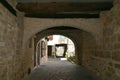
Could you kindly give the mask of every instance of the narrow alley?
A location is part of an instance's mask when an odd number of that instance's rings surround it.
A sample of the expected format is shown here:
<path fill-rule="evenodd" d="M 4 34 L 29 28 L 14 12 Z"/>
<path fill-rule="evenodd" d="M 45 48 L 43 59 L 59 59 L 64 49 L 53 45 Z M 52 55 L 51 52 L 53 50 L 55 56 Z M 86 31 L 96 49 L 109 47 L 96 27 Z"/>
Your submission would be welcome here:
<path fill-rule="evenodd" d="M 120 80 L 120 0 L 0 0 L 0 80 L 97 80 L 95 79 L 104 80 Z M 68 61 L 61 61 L 58 59 L 53 60 L 49 58 L 60 58 L 62 57 L 67 58 Z M 70 60 L 76 63 L 74 64 L 69 61 Z"/>
<path fill-rule="evenodd" d="M 54 59 L 55 60 L 50 60 L 47 62 L 43 64 L 42 64 L 32 72 L 29 78 L 29 80 L 96 80 L 95 77 L 94 77 L 87 71 L 83 68 L 75 64 L 65 60 L 62 61 L 57 59 L 56 60 Z"/>

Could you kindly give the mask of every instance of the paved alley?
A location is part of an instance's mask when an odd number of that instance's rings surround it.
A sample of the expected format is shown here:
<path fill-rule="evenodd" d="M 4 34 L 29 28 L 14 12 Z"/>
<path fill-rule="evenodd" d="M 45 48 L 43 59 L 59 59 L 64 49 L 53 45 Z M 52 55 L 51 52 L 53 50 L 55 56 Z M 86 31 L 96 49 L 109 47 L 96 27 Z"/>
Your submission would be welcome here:
<path fill-rule="evenodd" d="M 31 74 L 29 78 L 29 80 L 97 80 L 92 76 L 91 75 L 91 74 L 83 69 L 83 68 L 67 61 L 63 61 L 57 60 L 53 61 L 55 60 L 51 60 L 46 63 L 39 66 L 39 68 L 36 68 Z"/>

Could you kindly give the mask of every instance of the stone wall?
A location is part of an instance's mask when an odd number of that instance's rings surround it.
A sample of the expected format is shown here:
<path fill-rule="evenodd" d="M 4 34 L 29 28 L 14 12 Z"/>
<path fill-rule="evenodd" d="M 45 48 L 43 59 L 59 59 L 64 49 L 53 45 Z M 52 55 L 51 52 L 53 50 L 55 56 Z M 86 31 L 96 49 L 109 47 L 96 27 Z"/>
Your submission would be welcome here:
<path fill-rule="evenodd" d="M 15 70 L 13 73 L 13 71 L 15 63 L 13 63 L 14 59 L 15 59 L 16 49 L 17 34 L 15 34 L 17 31 L 17 23 L 13 23 L 16 22 L 17 18 L 10 13 L 9 12 L 7 9 L 6 10 L 2 4 L 0 4 L 0 71 L 1 69 L 0 73 L 1 71 L 0 76 L 1 80 L 8 80 L 11 76 L 11 80 L 14 79 Z"/>
<path fill-rule="evenodd" d="M 114 2 L 114 6 L 110 11 L 101 13 L 101 19 L 103 22 L 103 55 L 98 56 L 100 55 L 97 56 L 103 59 L 100 59 L 104 61 L 102 62 L 105 62 L 104 68 L 105 70 L 101 73 L 99 74 L 102 76 L 102 80 L 120 80 L 120 51 L 119 53 L 120 48 L 120 44 L 119 40 L 120 34 L 120 2 L 119 0 L 115 0 Z"/>
<path fill-rule="evenodd" d="M 24 14 L 19 12 L 15 8 L 16 2 L 13 0 L 7 0 L 17 12 L 17 16 L 14 15 L 0 3 L 0 79 L 3 80 L 23 80 L 27 77 L 30 72 L 34 67 L 34 47 L 30 48 L 29 47 L 29 43 L 32 39 L 32 46 L 34 46 L 34 37 L 33 37 L 36 33 L 40 32 L 49 28 L 63 26 L 73 27 L 82 30 L 82 32 L 75 33 L 71 32 L 64 32 L 66 31 L 60 32 L 54 32 L 60 34 L 67 36 L 71 38 L 75 44 L 77 51 L 77 59 L 78 63 L 79 63 L 91 71 L 99 77 L 99 80 L 120 80 L 120 21 L 120 0 L 114 0 L 114 6 L 110 11 L 106 11 L 101 13 L 101 17 L 98 19 L 45 19 L 29 18 L 25 17 L 24 19 Z M 51 34 L 51 31 L 47 33 Z"/>
<path fill-rule="evenodd" d="M 82 65 L 88 69 L 93 71 L 91 72 L 94 72 L 94 68 L 93 70 L 94 67 L 92 67 L 93 63 L 92 65 L 92 54 L 93 56 L 95 52 L 96 54 L 96 48 L 97 44 L 95 39 L 93 35 L 90 35 L 90 34 L 86 32 L 87 33 L 83 32 L 82 35 L 83 35 L 82 38 Z"/>
<path fill-rule="evenodd" d="M 23 71 L 24 67 L 23 66 L 22 59 L 23 55 L 21 51 L 22 51 L 23 33 L 22 35 L 23 31 L 23 14 L 18 11 L 15 12 L 17 12 L 17 16 L 13 15 L 7 8 L 0 3 L 0 79 L 3 80 L 23 80 L 24 76 L 24 72 Z M 13 3 L 15 2 L 11 2 L 14 0 L 9 0 L 9 2 Z"/>
<path fill-rule="evenodd" d="M 27 43 L 27 45 L 24 51 L 23 57 L 22 58 L 23 66 L 24 70 L 23 68 L 24 72 L 24 74 L 27 78 L 28 76 L 34 68 L 35 67 L 34 64 L 34 46 L 35 48 L 34 44 L 35 40 L 34 42 L 34 37 L 35 36 L 31 37 Z"/>
<path fill-rule="evenodd" d="M 40 40 L 39 43 L 41 46 L 39 50 L 43 49 L 42 50 L 42 53 L 41 52 L 40 55 L 42 54 L 42 57 L 41 55 L 40 58 L 40 64 L 42 64 L 46 62 L 47 62 L 48 58 L 47 49 L 47 40 L 44 38 Z M 42 44 L 43 43 L 45 44 Z"/>
<path fill-rule="evenodd" d="M 93 71 L 99 78 L 99 80 L 120 80 L 120 2 L 119 0 L 115 0 L 114 2 L 114 6 L 110 11 L 106 11 L 101 13 L 101 17 L 100 19 L 102 23 L 101 26 L 103 32 L 101 33 L 102 37 L 100 42 L 99 40 L 99 45 L 96 46 L 96 50 L 94 50 L 93 54 L 92 54 L 89 56 L 85 56 L 86 59 L 84 59 L 84 66 L 88 68 L 88 69 Z M 87 52 L 90 51 L 88 52 L 92 51 L 87 49 L 87 48 L 85 48 Z M 87 61 L 85 60 L 88 59 Z"/>

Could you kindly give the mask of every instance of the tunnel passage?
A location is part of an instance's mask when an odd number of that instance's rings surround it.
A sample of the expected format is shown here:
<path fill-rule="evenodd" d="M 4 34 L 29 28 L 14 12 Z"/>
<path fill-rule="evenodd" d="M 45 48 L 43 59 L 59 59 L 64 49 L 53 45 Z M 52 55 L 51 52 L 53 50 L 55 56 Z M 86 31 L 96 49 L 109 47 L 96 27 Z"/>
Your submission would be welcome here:
<path fill-rule="evenodd" d="M 26 72 L 28 73 L 31 68 L 31 71 L 35 69 L 34 68 L 38 67 L 41 63 L 43 63 L 47 61 L 47 59 L 43 58 L 42 59 L 39 57 L 43 55 L 38 56 L 37 55 L 39 54 L 36 54 L 36 47 L 38 42 L 43 38 L 47 36 L 55 34 L 60 35 L 61 35 L 65 36 L 69 38 L 74 42 L 75 46 L 75 58 L 76 64 L 84 66 L 85 68 L 91 70 L 89 71 L 95 72 L 91 69 L 93 68 L 91 63 L 91 56 L 96 52 L 95 49 L 96 51 L 95 45 L 96 47 L 96 39 L 94 35 L 93 37 L 93 34 L 84 30 L 72 27 L 66 26 L 55 26 L 55 27 L 44 29 L 44 30 L 36 32 L 36 34 L 33 34 L 32 37 L 30 37 L 27 41 L 26 45 L 25 46 L 27 47 L 24 47 L 24 61 L 26 62 L 23 62 L 27 65 L 24 67 L 28 70 Z M 30 36 L 29 34 L 28 36 Z M 47 49 L 46 47 L 45 49 Z M 45 56 L 46 56 L 45 54 L 44 58 Z M 42 62 L 40 62 L 41 60 Z"/>
<path fill-rule="evenodd" d="M 94 53 L 93 47 L 95 47 L 95 43 L 96 45 L 94 37 L 89 33 L 85 31 L 75 28 L 71 27 L 59 26 L 61 27 L 57 27 L 49 28 L 47 29 L 37 33 L 37 34 L 34 35 L 34 46 L 37 46 L 37 43 L 44 37 L 55 34 L 63 35 L 71 39 L 75 45 L 75 51 L 76 63 L 80 65 L 86 65 L 89 60 L 87 60 L 87 58 L 89 59 L 88 57 L 92 54 Z M 36 66 L 36 47 L 34 47 L 34 66 Z"/>
<path fill-rule="evenodd" d="M 82 61 L 82 65 L 83 65 L 92 71 L 93 71 L 99 76 L 101 80 L 120 80 L 120 43 L 119 45 L 120 41 L 119 39 L 120 35 L 120 14 L 120 0 L 114 0 L 113 2 L 113 6 L 112 10 L 99 12 L 100 14 L 100 18 L 94 19 L 93 18 L 87 19 L 76 18 L 68 19 L 70 18 L 62 19 L 53 19 L 49 18 L 47 19 L 39 18 L 35 18 L 25 17 L 23 12 L 20 12 L 16 10 L 16 1 L 14 0 L 0 0 L 0 34 L 1 32 L 0 39 L 0 79 L 5 80 L 24 80 L 24 79 L 31 71 L 31 69 L 34 69 L 33 63 L 34 59 L 34 55 L 33 57 L 34 51 L 34 45 L 32 44 L 29 45 L 29 47 L 27 43 L 27 47 L 28 48 L 24 47 L 26 42 L 31 36 L 32 35 L 38 32 L 54 26 L 62 26 L 60 25 L 69 26 L 73 26 L 80 29 L 86 30 L 91 32 L 96 36 L 99 41 L 95 43 L 99 43 L 98 47 L 96 47 L 86 44 L 89 43 L 94 44 L 94 37 L 93 37 L 86 33 L 86 35 L 89 35 L 89 37 L 83 38 L 84 43 L 82 51 L 82 53 L 84 52 Z M 30 43 L 34 42 L 34 38 L 32 38 L 32 39 L 27 42 Z M 93 53 L 96 53 L 93 55 L 89 55 Z M 25 48 L 26 52 L 23 52 Z M 100 6 L 104 7 L 101 5 L 100 5 Z M 105 0 L 108 1 L 110 0 Z"/>
<path fill-rule="evenodd" d="M 49 72 L 48 74 L 54 75 L 59 74 L 57 75 L 61 75 L 62 78 L 64 76 L 61 73 L 65 71 L 61 71 L 60 74 L 58 73 L 56 71 L 60 72 L 58 71 L 60 70 L 55 69 L 56 65 L 61 64 L 61 68 L 62 67 L 67 70 L 67 69 L 71 69 L 70 71 L 71 73 L 72 69 L 72 68 L 69 67 L 73 67 L 71 66 L 73 65 L 66 62 L 60 62 L 59 64 L 59 61 L 55 61 L 55 62 L 54 61 L 50 63 L 49 62 L 48 60 L 44 61 L 41 60 L 44 60 L 46 59 L 42 57 L 42 58 L 39 57 L 42 56 L 43 55 L 39 53 L 39 54 L 36 53 L 38 49 L 36 48 L 40 48 L 41 44 L 42 41 L 46 42 L 47 40 L 47 36 L 54 35 L 54 34 L 57 35 L 63 35 L 67 37 L 72 40 L 75 46 L 75 54 L 76 64 L 83 65 L 81 66 L 86 66 L 89 60 L 89 57 L 93 54 L 94 50 L 93 47 L 95 47 L 95 40 L 93 36 L 89 33 L 85 31 L 75 28 L 71 27 L 59 26 L 61 27 L 55 27 L 47 29 L 37 33 L 37 34 L 34 35 L 34 46 L 38 46 L 36 47 L 34 47 L 34 66 L 38 66 L 39 67 L 35 69 L 31 75 L 31 80 L 34 79 L 38 80 L 36 79 L 38 78 L 34 76 L 36 75 L 41 76 L 37 73 L 42 71 L 41 70 L 42 65 L 44 66 L 43 71 L 44 69 L 46 70 L 47 68 L 50 73 Z M 39 77 L 42 79 L 46 77 L 47 73 L 45 74 L 44 75 L 44 70 L 42 75 L 45 77 Z M 82 74 L 80 69 L 80 73 L 79 71 L 79 69 L 78 72 L 78 74 Z M 50 72 L 53 72 L 54 71 L 54 69 L 56 73 L 52 73 Z M 83 77 L 83 80 L 87 79 L 87 77 L 84 79 Z M 51 78 L 51 79 L 55 78 L 58 79 L 55 77 Z M 88 80 L 95 80 L 93 79 L 89 79 Z M 75 73 L 73 73 L 76 74 L 77 72 L 76 70 Z M 39 56 L 35 56 L 37 55 L 41 55 Z M 75 69 L 75 65 L 74 68 L 73 68 L 74 70 Z M 70 74 L 68 75 L 73 75 L 73 74 Z M 76 79 L 80 79 L 79 77 Z M 38 50 L 41 51 L 41 50 L 42 49 Z M 47 54 L 46 57 L 48 57 Z M 75 78 L 75 76 L 74 74 L 74 78 Z M 52 64 L 55 63 L 57 64 Z M 51 67 L 48 66 L 53 66 Z M 66 76 L 66 71 L 65 74 Z M 72 78 L 73 78 L 73 77 L 69 77 Z M 65 76 L 64 78 L 66 78 Z M 60 66 L 59 67 L 60 69 Z M 84 73 L 84 70 L 83 71 Z"/>

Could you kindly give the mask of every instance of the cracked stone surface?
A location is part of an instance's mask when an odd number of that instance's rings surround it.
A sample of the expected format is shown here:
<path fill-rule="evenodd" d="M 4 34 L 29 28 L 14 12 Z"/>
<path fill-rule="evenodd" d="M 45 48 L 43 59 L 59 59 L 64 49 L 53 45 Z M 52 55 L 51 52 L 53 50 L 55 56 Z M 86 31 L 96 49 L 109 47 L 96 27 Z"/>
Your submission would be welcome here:
<path fill-rule="evenodd" d="M 96 80 L 95 77 L 94 77 L 90 74 L 91 73 L 87 71 L 81 67 L 75 64 L 71 63 L 67 61 L 53 60 L 51 60 L 41 65 L 32 72 L 29 77 L 29 80 Z"/>

